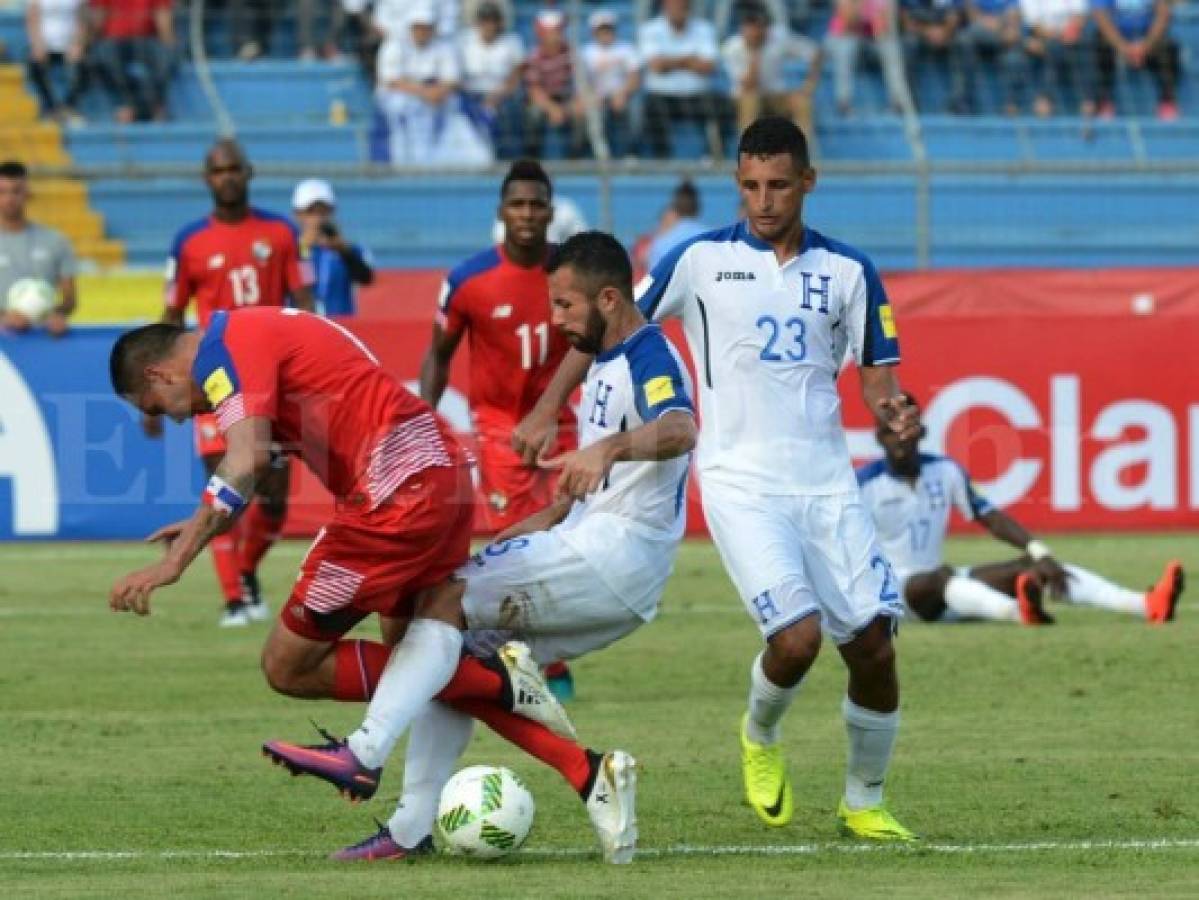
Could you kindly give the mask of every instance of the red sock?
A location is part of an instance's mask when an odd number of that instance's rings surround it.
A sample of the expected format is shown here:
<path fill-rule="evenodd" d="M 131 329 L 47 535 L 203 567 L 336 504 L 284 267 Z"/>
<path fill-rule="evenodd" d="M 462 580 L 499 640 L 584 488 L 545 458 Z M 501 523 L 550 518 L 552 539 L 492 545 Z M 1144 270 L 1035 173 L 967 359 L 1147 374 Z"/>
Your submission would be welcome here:
<path fill-rule="evenodd" d="M 362 702 L 370 699 L 391 656 L 392 648 L 377 642 L 361 640 L 341 640 L 336 644 L 333 699 L 345 702 Z"/>
<path fill-rule="evenodd" d="M 279 539 L 284 519 L 271 516 L 266 510 L 261 500 L 255 500 L 250 506 L 241 519 L 242 537 L 240 548 L 240 571 L 245 572 L 255 572 L 262 559 L 274 543 Z"/>
<path fill-rule="evenodd" d="M 545 665 L 544 670 L 544 675 L 548 678 L 560 677 L 569 674 L 569 669 L 565 661 L 559 660 Z"/>
<path fill-rule="evenodd" d="M 235 522 L 228 531 L 215 537 L 210 543 L 212 559 L 221 590 L 227 604 L 240 601 L 242 597 L 240 578 L 241 571 L 239 557 L 240 522 Z"/>
<path fill-rule="evenodd" d="M 506 710 L 491 702 L 465 699 L 453 702 L 452 706 L 487 724 L 492 730 L 523 750 L 558 771 L 579 794 L 585 789 L 590 779 L 591 769 L 587 752 L 581 745 L 552 733 L 545 726 Z"/>
<path fill-rule="evenodd" d="M 448 703 L 454 703 L 460 700 L 474 700 L 497 701 L 503 699 L 504 687 L 503 677 L 496 671 L 487 667 L 475 657 L 467 655 L 462 658 L 451 680 L 437 696 L 438 699 Z"/>

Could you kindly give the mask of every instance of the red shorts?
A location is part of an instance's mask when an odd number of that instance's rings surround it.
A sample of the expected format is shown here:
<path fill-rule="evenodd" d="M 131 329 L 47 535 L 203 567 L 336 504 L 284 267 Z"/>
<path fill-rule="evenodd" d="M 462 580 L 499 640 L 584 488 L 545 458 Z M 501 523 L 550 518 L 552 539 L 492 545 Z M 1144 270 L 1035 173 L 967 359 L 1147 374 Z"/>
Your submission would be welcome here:
<path fill-rule="evenodd" d="M 340 505 L 331 522 L 321 530 L 301 564 L 300 575 L 280 616 L 287 628 L 299 636 L 318 641 L 335 641 L 372 612 L 385 616 L 408 616 L 415 593 L 448 579 L 469 557 L 474 513 L 474 505 L 469 466 L 427 468 L 404 482 L 389 499 L 372 511 Z"/>
<path fill-rule="evenodd" d="M 510 445 L 510 430 L 500 432 L 480 432 L 477 436 L 477 451 L 479 471 L 479 505 L 483 513 L 483 526 L 488 532 L 497 533 L 543 509 L 552 503 L 558 475 L 556 471 L 527 467 Z M 553 456 L 574 448 L 574 433 L 561 434 Z"/>
<path fill-rule="evenodd" d="M 194 435 L 196 451 L 200 457 L 217 456 L 224 456 L 227 447 L 225 439 L 219 429 L 217 417 L 214 413 L 201 413 L 194 416 Z"/>

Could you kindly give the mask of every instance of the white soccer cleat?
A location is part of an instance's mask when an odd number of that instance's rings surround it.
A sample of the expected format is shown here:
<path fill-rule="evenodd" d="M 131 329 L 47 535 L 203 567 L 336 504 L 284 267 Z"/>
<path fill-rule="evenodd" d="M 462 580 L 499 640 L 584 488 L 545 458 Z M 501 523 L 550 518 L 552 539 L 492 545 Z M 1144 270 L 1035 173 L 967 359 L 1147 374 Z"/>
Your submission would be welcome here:
<path fill-rule="evenodd" d="M 218 623 L 220 628 L 235 628 L 248 626 L 251 621 L 251 617 L 244 604 L 240 604 L 235 606 L 226 606 L 226 607 Z"/>
<path fill-rule="evenodd" d="M 498 656 L 506 671 L 511 689 L 513 701 L 512 711 L 544 726 L 558 736 L 572 740 L 576 739 L 577 733 L 565 710 L 549 688 L 538 664 L 533 660 L 529 647 L 521 642 L 511 641 L 499 647 Z"/>
<path fill-rule="evenodd" d="M 271 616 L 271 612 L 268 604 L 264 601 L 260 600 L 261 601 L 248 603 L 246 606 L 246 612 L 250 621 L 255 622 L 262 622 L 270 620 Z"/>
<path fill-rule="evenodd" d="M 633 860 L 638 835 L 635 808 L 636 776 L 636 760 L 624 751 L 616 750 L 605 754 L 601 761 L 592 791 L 586 801 L 586 808 L 600 843 L 605 861 L 615 864 L 627 864 Z"/>

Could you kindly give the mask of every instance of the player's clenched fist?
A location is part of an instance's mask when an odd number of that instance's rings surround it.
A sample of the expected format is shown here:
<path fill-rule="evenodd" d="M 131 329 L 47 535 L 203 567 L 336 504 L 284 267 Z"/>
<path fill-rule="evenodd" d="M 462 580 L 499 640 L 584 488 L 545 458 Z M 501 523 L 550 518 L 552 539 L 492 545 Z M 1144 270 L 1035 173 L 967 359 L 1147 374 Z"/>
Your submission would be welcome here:
<path fill-rule="evenodd" d="M 539 465 L 546 468 L 559 470 L 559 478 L 555 492 L 560 496 L 568 496 L 577 499 L 583 499 L 601 488 L 615 461 L 610 451 L 610 444 L 604 440 L 575 451 L 548 459 L 538 459 Z"/>
<path fill-rule="evenodd" d="M 521 456 L 524 464 L 531 467 L 538 464 L 541 454 L 556 443 L 558 425 L 556 412 L 545 414 L 535 409 L 524 418 L 513 431 L 511 438 L 511 446 Z"/>

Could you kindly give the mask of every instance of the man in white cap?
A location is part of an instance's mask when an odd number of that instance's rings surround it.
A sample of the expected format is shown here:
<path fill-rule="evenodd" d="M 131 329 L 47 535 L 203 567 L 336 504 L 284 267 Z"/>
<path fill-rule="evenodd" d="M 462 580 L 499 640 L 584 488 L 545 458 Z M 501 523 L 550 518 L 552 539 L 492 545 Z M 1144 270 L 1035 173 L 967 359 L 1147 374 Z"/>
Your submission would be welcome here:
<path fill-rule="evenodd" d="M 397 166 L 455 165 L 488 165 L 493 158 L 489 140 L 477 132 L 463 113 L 459 94 L 461 71 L 454 46 L 436 37 L 436 12 L 430 0 L 417 0 L 408 12 L 407 34 L 389 36 L 380 49 L 377 61 L 377 100 L 390 132 L 389 149 L 390 161 Z"/>
<path fill-rule="evenodd" d="M 615 13 L 605 10 L 597 10 L 590 15 L 588 22 L 592 38 L 582 49 L 582 58 L 588 85 L 588 103 L 597 104 L 603 120 L 606 139 L 613 157 L 622 157 L 631 151 L 630 140 L 630 102 L 640 86 L 640 58 L 631 43 L 617 38 Z"/>
<path fill-rule="evenodd" d="M 369 252 L 359 245 L 350 243 L 344 237 L 335 221 L 336 197 L 330 184 L 326 180 L 313 178 L 300 182 L 293 191 L 292 208 L 299 230 L 300 255 L 312 269 L 313 291 L 318 311 L 327 316 L 353 315 L 355 311 L 355 285 L 370 285 L 374 278 Z"/>

